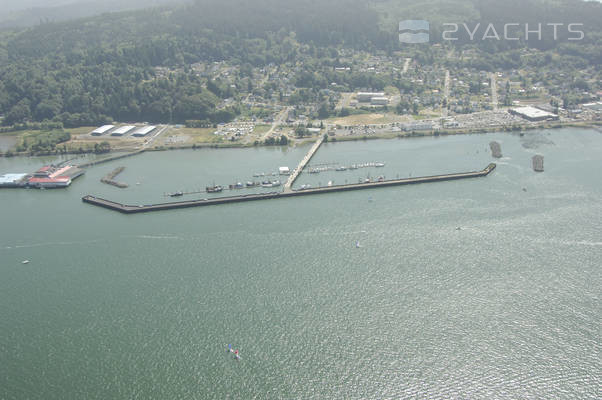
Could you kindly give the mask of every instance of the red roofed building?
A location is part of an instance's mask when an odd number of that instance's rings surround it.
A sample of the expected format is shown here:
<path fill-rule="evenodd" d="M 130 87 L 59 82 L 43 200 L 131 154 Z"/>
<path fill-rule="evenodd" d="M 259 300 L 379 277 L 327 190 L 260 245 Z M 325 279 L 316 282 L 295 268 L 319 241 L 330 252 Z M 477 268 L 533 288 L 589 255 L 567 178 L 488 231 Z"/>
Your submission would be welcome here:
<path fill-rule="evenodd" d="M 53 178 L 45 177 L 37 177 L 33 176 L 35 177 L 30 178 L 28 182 L 29 186 L 41 188 L 55 188 L 66 187 L 71 184 L 71 178 L 62 176 Z"/>

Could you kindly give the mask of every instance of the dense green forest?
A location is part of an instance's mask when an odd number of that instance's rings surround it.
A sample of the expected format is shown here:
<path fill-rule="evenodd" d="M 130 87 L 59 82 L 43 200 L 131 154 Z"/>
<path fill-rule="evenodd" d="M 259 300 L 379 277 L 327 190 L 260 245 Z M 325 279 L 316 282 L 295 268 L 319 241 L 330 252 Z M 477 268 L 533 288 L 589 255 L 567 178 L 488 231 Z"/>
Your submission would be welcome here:
<path fill-rule="evenodd" d="M 185 0 L 105 0 L 101 1 L 91 0 L 3 0 L 3 5 L 0 9 L 0 29 L 24 27 L 38 25 L 41 21 L 50 22 L 55 22 L 78 18 L 88 17 L 104 13 L 139 9 L 187 1 Z"/>
<path fill-rule="evenodd" d="M 390 24 L 401 19 L 423 18 L 433 21 L 431 35 L 436 42 L 448 1 L 428 0 L 422 8 L 410 1 L 304 0 L 285 2 L 278 0 L 197 0 L 192 4 L 102 15 L 97 17 L 58 23 L 44 23 L 28 30 L 0 32 L 0 114 L 4 115 L 3 125 L 10 125 L 31 121 L 55 121 L 67 127 L 99 124 L 114 120 L 127 121 L 182 122 L 190 120 L 228 121 L 240 113 L 236 106 L 218 109 L 219 101 L 238 89 L 226 90 L 196 75 L 189 65 L 199 62 L 227 61 L 241 67 L 241 73 L 270 64 L 295 63 L 303 56 L 304 63 L 299 66 L 294 82 L 297 88 L 322 89 L 332 82 L 339 82 L 346 88 L 371 87 L 380 89 L 389 83 L 385 79 L 353 73 L 346 77 L 315 73 L 318 67 L 337 63 L 339 51 L 344 48 L 391 52 L 403 49 L 397 39 L 397 27 Z M 515 42 L 487 42 L 471 44 L 462 39 L 453 45 L 474 45 L 483 47 L 492 57 L 484 64 L 484 69 L 520 64 L 520 59 L 507 55 L 518 48 L 530 45 L 557 52 L 583 65 L 602 65 L 601 36 L 602 7 L 598 4 L 574 3 L 578 0 L 530 1 L 453 0 L 462 6 L 453 16 L 469 21 L 487 21 L 500 24 L 508 19 L 514 22 L 544 21 L 563 22 L 584 22 L 587 38 L 577 44 L 564 41 L 528 43 L 523 40 Z M 178 70 L 165 76 L 158 76 L 155 69 L 159 66 Z M 305 45 L 302 56 L 299 44 Z"/>

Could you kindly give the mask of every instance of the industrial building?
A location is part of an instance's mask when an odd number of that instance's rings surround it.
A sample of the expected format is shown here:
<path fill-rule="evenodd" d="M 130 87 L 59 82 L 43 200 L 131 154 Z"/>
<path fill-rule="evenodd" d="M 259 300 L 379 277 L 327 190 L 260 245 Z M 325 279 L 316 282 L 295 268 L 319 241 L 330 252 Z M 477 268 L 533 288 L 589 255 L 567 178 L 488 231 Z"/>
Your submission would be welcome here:
<path fill-rule="evenodd" d="M 116 129 L 111 133 L 111 136 L 122 136 L 126 134 L 136 127 L 132 125 L 126 125 L 128 126 L 123 126 Z"/>
<path fill-rule="evenodd" d="M 92 135 L 94 136 L 98 136 L 103 135 L 110 131 L 110 130 L 114 128 L 114 125 L 105 125 L 98 128 L 91 132 Z"/>
<path fill-rule="evenodd" d="M 403 124 L 402 123 L 401 128 L 405 131 L 418 131 L 425 130 L 429 131 L 435 129 L 436 127 L 434 123 L 430 121 L 425 121 L 423 122 L 415 122 Z"/>
<path fill-rule="evenodd" d="M 136 137 L 143 137 L 149 134 L 155 129 L 156 129 L 156 126 L 145 126 L 147 127 L 143 127 L 136 130 L 132 135 Z"/>
<path fill-rule="evenodd" d="M 373 97 L 374 98 L 381 98 L 385 96 L 385 92 L 358 92 L 356 96 L 358 102 L 371 102 Z"/>
<path fill-rule="evenodd" d="M 16 173 L 0 175 L 0 188 L 26 188 L 30 187 L 37 188 L 64 188 L 70 185 L 74 179 L 84 174 L 84 170 L 76 166 L 70 165 L 63 166 L 57 165 L 49 165 L 43 167 L 32 173 Z"/>
<path fill-rule="evenodd" d="M 378 97 L 374 96 L 376 97 L 372 97 L 370 101 L 372 105 L 381 106 L 387 106 L 389 103 L 389 99 L 386 97 Z"/>
<path fill-rule="evenodd" d="M 8 174 L 0 175 L 0 187 L 19 187 L 23 186 L 26 181 L 28 174 L 24 173 L 12 173 Z"/>
<path fill-rule="evenodd" d="M 600 102 L 598 102 L 583 104 L 582 107 L 588 110 L 597 111 L 602 111 L 602 101 Z"/>
<path fill-rule="evenodd" d="M 536 121 L 557 120 L 559 119 L 558 115 L 530 106 L 525 106 L 523 107 L 512 108 L 508 110 L 511 114 L 516 115 L 529 121 Z"/>

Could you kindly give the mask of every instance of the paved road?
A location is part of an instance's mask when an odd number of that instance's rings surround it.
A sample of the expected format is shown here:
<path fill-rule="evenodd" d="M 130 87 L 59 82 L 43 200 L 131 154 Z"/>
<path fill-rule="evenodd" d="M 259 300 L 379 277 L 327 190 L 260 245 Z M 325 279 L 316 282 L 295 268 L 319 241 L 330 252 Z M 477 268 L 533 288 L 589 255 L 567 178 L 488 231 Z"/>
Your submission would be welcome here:
<path fill-rule="evenodd" d="M 450 75 L 449 70 L 446 70 L 445 73 L 444 90 L 443 94 L 444 96 L 445 104 L 444 108 L 442 105 L 442 116 L 443 118 L 447 117 L 448 113 L 449 92 L 450 79 Z"/>
<path fill-rule="evenodd" d="M 491 101 L 493 109 L 493 110 L 497 110 L 498 108 L 498 99 L 497 86 L 495 73 L 490 73 L 490 77 L 491 97 Z"/>
<path fill-rule="evenodd" d="M 158 137 L 167 129 L 169 128 L 168 124 L 163 126 L 159 126 L 155 134 L 154 134 L 142 145 L 142 149 L 145 149 L 149 147 L 155 140 Z"/>
<path fill-rule="evenodd" d="M 276 129 L 278 127 L 285 121 L 288 115 L 288 113 L 291 108 L 292 107 L 286 107 L 276 116 L 273 122 L 271 127 L 262 138 L 264 142 Z"/>
<path fill-rule="evenodd" d="M 403 74 L 407 73 L 407 71 L 409 67 L 409 65 L 412 59 L 410 58 L 406 58 L 405 61 L 402 72 Z"/>
<path fill-rule="evenodd" d="M 335 108 L 336 111 L 339 111 L 343 108 L 349 107 L 349 104 L 353 93 L 342 93 L 341 96 L 341 98 L 339 102 Z"/>

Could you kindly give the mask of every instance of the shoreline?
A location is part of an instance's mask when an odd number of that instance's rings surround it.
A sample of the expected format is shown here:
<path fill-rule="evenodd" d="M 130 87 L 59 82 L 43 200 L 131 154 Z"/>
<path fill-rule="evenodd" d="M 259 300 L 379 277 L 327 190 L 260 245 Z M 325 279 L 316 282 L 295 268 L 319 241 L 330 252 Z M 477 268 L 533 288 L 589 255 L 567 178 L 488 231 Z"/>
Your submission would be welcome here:
<path fill-rule="evenodd" d="M 518 132 L 540 129 L 558 129 L 574 127 L 574 128 L 593 129 L 602 133 L 602 121 L 584 121 L 582 122 L 560 122 L 513 126 L 498 126 L 478 128 L 429 130 L 425 131 L 395 132 L 366 135 L 330 136 L 323 142 L 328 143 L 385 139 L 400 139 L 422 137 L 433 137 L 470 134 L 483 134 L 497 132 Z M 191 145 L 171 146 L 157 146 L 131 151 L 117 148 L 103 154 L 112 155 L 104 159 L 97 160 L 79 165 L 83 168 L 118 159 L 149 152 L 175 151 L 180 150 L 215 149 L 270 147 L 283 147 L 279 145 L 269 145 L 262 143 L 196 143 Z M 7 156 L 6 152 L 0 152 L 0 157 L 8 158 L 17 157 L 43 157 L 65 155 L 94 155 L 99 153 L 70 151 L 66 152 L 45 152 L 34 154 L 23 152 L 19 153 L 15 152 Z M 304 139 L 291 139 L 286 147 L 315 143 L 325 133 L 318 136 L 309 137 Z"/>

